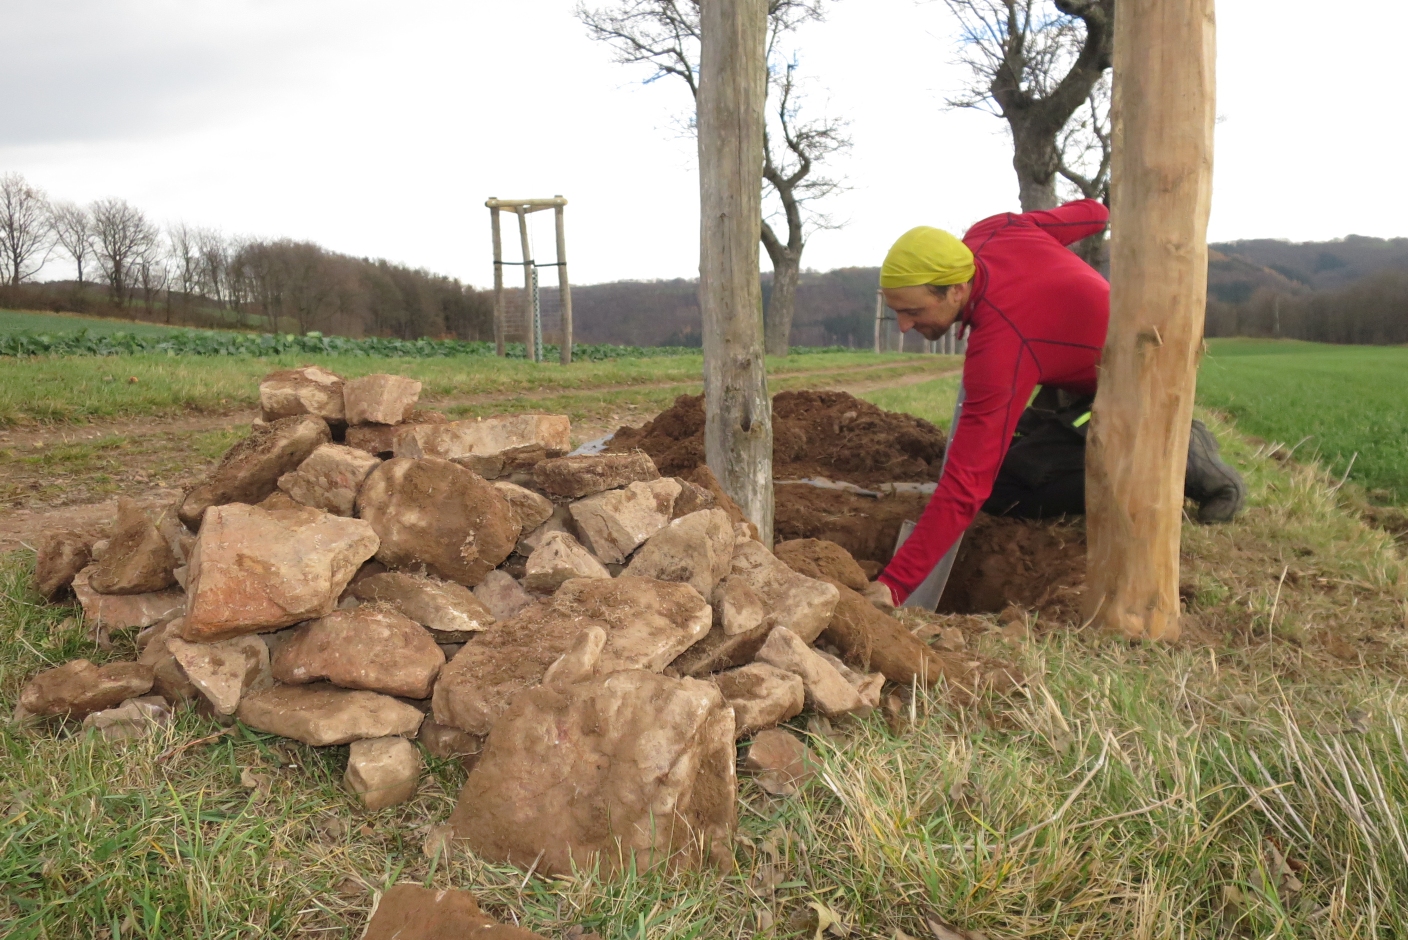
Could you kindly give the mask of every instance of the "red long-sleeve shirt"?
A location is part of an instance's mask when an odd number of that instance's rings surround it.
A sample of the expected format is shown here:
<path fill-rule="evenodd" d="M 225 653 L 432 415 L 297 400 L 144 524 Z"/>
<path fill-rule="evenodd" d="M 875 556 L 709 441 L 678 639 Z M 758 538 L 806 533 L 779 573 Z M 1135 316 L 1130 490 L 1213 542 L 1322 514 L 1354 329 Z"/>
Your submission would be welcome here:
<path fill-rule="evenodd" d="M 1038 383 L 1086 395 L 1095 392 L 1098 364 L 1105 340 L 1109 314 L 1109 282 L 1065 246 L 1102 230 L 1108 219 L 1108 208 L 1094 200 L 1078 200 L 1048 211 L 992 216 L 974 225 L 962 238 L 976 256 L 972 294 L 960 316 L 969 333 L 962 380 L 967 397 L 957 427 L 951 430 L 947 463 L 935 492 L 913 532 L 878 579 L 890 587 L 898 604 L 917 588 L 972 521 L 991 491 L 1019 418 Z"/>

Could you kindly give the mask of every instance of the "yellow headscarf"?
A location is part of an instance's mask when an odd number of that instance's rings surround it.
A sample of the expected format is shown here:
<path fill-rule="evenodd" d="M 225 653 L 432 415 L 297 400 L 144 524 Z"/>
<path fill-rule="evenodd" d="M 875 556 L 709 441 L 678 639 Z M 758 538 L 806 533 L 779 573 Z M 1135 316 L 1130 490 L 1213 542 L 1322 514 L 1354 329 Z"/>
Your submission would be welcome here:
<path fill-rule="evenodd" d="M 879 281 L 881 288 L 894 288 L 927 285 L 953 285 L 971 280 L 975 271 L 972 251 L 959 239 L 946 231 L 926 226 L 920 226 L 907 231 L 891 247 L 882 266 Z"/>

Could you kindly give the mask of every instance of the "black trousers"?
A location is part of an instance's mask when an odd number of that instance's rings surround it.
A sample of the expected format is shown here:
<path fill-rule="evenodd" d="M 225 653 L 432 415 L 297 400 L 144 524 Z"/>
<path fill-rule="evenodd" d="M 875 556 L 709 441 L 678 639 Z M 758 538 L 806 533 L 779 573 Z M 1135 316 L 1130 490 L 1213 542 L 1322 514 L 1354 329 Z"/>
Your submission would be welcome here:
<path fill-rule="evenodd" d="M 1085 421 L 1079 417 L 1088 413 L 1089 399 L 1083 399 L 1060 411 L 1029 407 L 1021 418 L 1016 434 L 1000 469 L 991 494 L 982 507 L 987 514 L 1026 519 L 1040 519 L 1085 513 Z"/>

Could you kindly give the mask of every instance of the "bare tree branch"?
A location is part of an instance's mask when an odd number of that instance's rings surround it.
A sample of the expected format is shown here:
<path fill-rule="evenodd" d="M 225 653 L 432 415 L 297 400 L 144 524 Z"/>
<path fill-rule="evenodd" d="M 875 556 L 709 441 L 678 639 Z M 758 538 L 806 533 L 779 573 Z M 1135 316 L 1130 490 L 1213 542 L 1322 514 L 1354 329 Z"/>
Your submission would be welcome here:
<path fill-rule="evenodd" d="M 19 173 L 7 173 L 0 177 L 0 275 L 13 287 L 17 287 L 43 267 L 53 249 L 54 241 L 48 202 L 43 192 L 27 183 Z"/>

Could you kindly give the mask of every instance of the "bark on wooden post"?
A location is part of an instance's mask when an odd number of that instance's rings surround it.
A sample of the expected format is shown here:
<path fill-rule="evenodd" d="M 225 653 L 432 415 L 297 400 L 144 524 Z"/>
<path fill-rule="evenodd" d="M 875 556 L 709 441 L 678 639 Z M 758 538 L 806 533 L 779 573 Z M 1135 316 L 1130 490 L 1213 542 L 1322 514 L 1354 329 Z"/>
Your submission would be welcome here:
<path fill-rule="evenodd" d="M 765 545 L 773 544 L 772 425 L 764 359 L 759 254 L 766 70 L 764 48 L 768 0 L 703 0 L 701 6 L 701 49 L 697 112 L 701 208 L 700 297 L 703 325 L 706 460 L 724 488 L 757 527 Z"/>
<path fill-rule="evenodd" d="M 519 224 L 524 276 L 525 346 L 526 358 L 530 361 L 539 361 L 540 355 L 535 345 L 536 339 L 534 327 L 532 282 L 533 274 L 531 259 L 531 252 L 527 220 L 527 211 L 520 207 L 517 211 Z"/>
<path fill-rule="evenodd" d="M 1114 49 L 1114 147 L 1111 194 L 1111 318 L 1087 445 L 1088 583 L 1084 603 L 1087 618 L 1129 637 L 1172 640 L 1179 636 L 1179 558 L 1185 465 L 1205 307 L 1207 261 L 1206 228 L 1210 205 L 1214 114 L 1214 0 L 1145 0 L 1117 5 Z"/>
<path fill-rule="evenodd" d="M 502 242 L 499 210 L 495 207 L 490 207 L 493 250 L 494 320 L 494 336 L 496 355 L 502 358 L 505 354 L 504 321 L 504 295 L 502 256 Z"/>
<path fill-rule="evenodd" d="M 562 328 L 562 335 L 560 351 L 560 364 L 565 365 L 571 364 L 573 335 L 571 295 L 565 250 L 564 205 L 556 205 L 555 210 L 556 246 L 556 255 L 559 277 L 560 301 Z"/>

